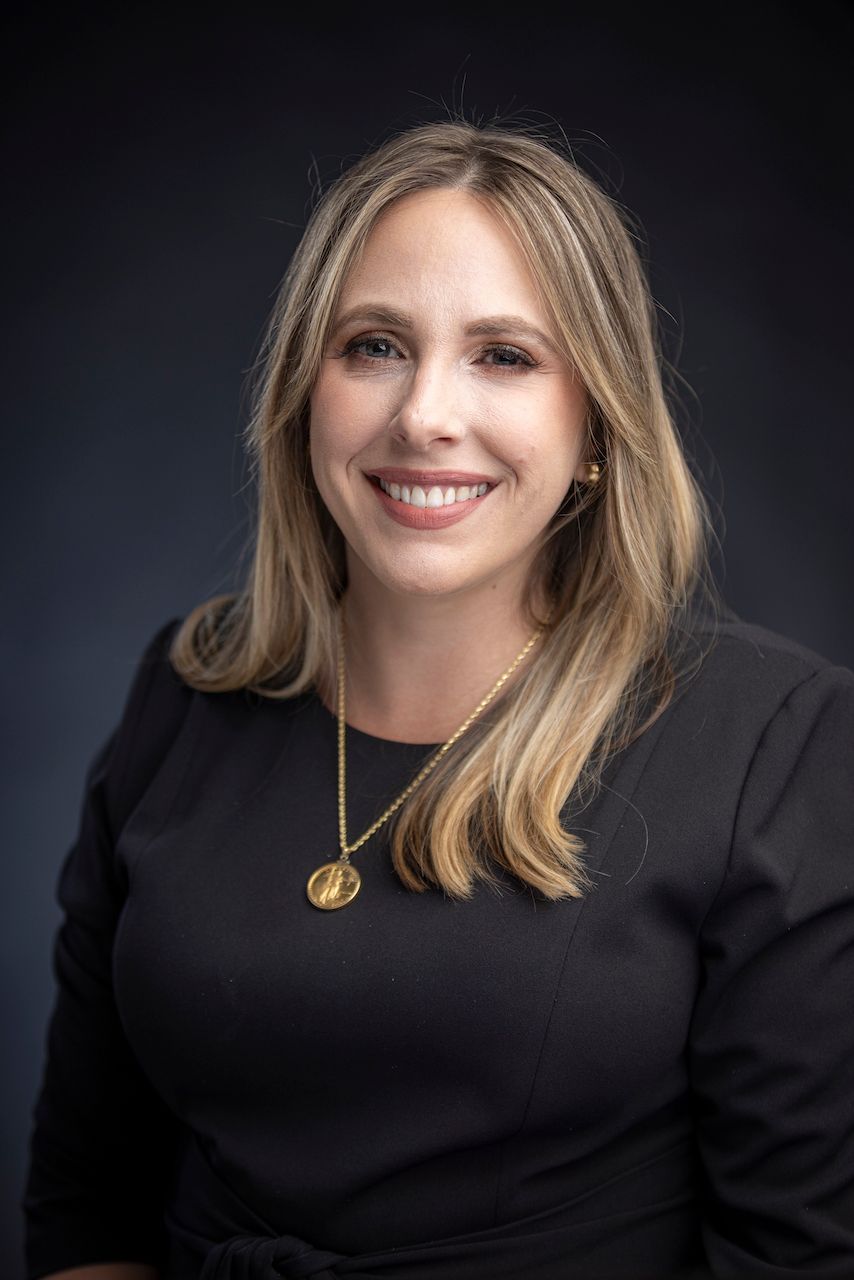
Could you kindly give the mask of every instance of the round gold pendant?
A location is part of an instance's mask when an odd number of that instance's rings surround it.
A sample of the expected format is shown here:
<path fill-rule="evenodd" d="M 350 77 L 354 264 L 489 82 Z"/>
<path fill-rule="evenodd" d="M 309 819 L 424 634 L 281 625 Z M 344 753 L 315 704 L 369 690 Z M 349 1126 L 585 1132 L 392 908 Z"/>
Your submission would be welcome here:
<path fill-rule="evenodd" d="M 358 871 L 348 862 L 340 860 L 325 864 L 316 870 L 310 877 L 307 884 L 307 895 L 311 903 L 316 907 L 323 910 L 334 910 L 345 906 L 351 902 L 358 892 L 361 884 L 361 878 Z"/>

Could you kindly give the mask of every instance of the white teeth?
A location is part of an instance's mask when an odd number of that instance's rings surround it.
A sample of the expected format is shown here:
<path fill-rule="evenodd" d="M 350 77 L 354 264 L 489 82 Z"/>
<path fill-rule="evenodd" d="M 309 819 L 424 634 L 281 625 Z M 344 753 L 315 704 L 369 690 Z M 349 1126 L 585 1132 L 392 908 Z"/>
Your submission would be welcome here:
<path fill-rule="evenodd" d="M 419 508 L 436 508 L 452 505 L 456 502 L 464 502 L 483 496 L 489 489 L 488 483 L 482 482 L 476 485 L 464 485 L 443 489 L 438 486 L 432 486 L 426 491 L 421 485 L 407 486 L 380 479 L 379 484 L 383 491 L 393 499 Z"/>

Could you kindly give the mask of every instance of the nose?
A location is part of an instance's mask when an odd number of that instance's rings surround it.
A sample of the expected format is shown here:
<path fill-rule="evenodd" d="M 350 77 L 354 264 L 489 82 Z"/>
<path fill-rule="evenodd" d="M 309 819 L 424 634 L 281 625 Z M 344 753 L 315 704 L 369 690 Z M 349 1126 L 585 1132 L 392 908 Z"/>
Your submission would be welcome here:
<path fill-rule="evenodd" d="M 413 370 L 400 403 L 389 425 L 391 436 L 415 451 L 425 451 L 437 443 L 451 443 L 460 439 L 464 431 L 461 405 L 453 375 L 446 367 L 432 361 L 420 365 Z"/>

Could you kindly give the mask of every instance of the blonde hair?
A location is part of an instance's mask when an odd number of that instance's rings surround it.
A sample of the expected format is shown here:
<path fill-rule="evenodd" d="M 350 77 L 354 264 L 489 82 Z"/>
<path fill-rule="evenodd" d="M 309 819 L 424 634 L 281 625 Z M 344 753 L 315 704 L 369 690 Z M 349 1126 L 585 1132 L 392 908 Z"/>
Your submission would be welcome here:
<path fill-rule="evenodd" d="M 259 501 L 253 558 L 245 589 L 200 604 L 183 622 L 171 648 L 172 664 L 190 686 L 212 692 L 248 688 L 273 699 L 336 688 L 336 611 L 346 583 L 343 539 L 318 494 L 308 463 L 308 404 L 343 283 L 380 214 L 406 194 L 429 188 L 462 188 L 484 202 L 510 229 L 537 280 L 563 351 L 587 390 L 591 457 L 603 464 L 597 486 L 573 486 L 549 530 L 540 565 L 551 612 L 546 632 L 520 680 L 455 747 L 399 811 L 390 834 L 393 863 L 404 885 L 416 891 L 435 883 L 451 896 L 468 897 L 477 879 L 493 881 L 495 863 L 550 899 L 580 895 L 588 885 L 582 842 L 561 820 L 568 801 L 578 810 L 595 791 L 605 762 L 654 718 L 673 696 L 680 637 L 687 635 L 686 608 L 705 566 L 705 510 L 666 406 L 654 307 L 638 254 L 619 208 L 571 158 L 529 132 L 447 121 L 416 127 L 387 141 L 340 176 L 320 199 L 288 269 L 268 330 L 263 366 L 247 436 Z"/>

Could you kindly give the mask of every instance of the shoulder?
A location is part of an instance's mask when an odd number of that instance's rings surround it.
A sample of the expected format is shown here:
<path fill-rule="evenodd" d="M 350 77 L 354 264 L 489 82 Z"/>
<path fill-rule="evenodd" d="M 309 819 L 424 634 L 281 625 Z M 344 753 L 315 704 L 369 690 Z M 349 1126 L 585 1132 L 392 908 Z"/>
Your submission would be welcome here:
<path fill-rule="evenodd" d="M 727 613 L 719 619 L 703 621 L 694 628 L 691 638 L 692 651 L 699 655 L 682 686 L 681 693 L 692 705 L 715 706 L 727 712 L 725 719 L 731 722 L 734 716 L 762 726 L 792 699 L 807 708 L 837 697 L 850 701 L 854 687 L 854 673 L 846 667 L 834 664 L 820 654 L 790 638 Z"/>
<path fill-rule="evenodd" d="M 785 786 L 796 769 L 800 781 L 814 783 L 823 769 L 836 780 L 847 759 L 854 762 L 854 673 L 788 638 L 731 617 L 691 629 L 683 672 L 671 703 L 638 743 L 639 754 L 647 760 L 643 781 L 650 792 L 670 797 L 676 795 L 694 811 L 734 816 L 740 802 L 752 792 L 747 780 L 759 779 L 763 787 Z"/>
<path fill-rule="evenodd" d="M 181 618 L 173 618 L 159 626 L 150 636 L 136 660 L 135 670 L 128 689 L 119 721 L 109 742 L 108 767 L 105 777 L 107 803 L 115 828 L 119 827 L 124 816 L 131 811 L 186 721 L 195 697 L 195 691 L 186 684 L 171 664 L 170 649 L 181 623 Z"/>
<path fill-rule="evenodd" d="M 810 674 L 834 664 L 815 651 L 788 637 L 759 625 L 748 622 L 727 610 L 717 619 L 704 618 L 695 627 L 696 635 L 713 640 L 724 647 L 732 655 L 748 656 L 764 663 L 769 661 L 772 667 L 789 668 L 796 672 Z"/>
<path fill-rule="evenodd" d="M 174 617 L 157 627 L 145 644 L 139 659 L 137 678 L 141 677 L 145 680 L 152 680 L 159 676 L 162 680 L 169 671 L 175 679 L 180 679 L 171 664 L 169 656 L 172 644 L 184 620 L 179 617 Z"/>
<path fill-rule="evenodd" d="M 170 655 L 173 642 L 182 622 L 181 618 L 173 618 L 159 626 L 149 638 L 137 660 L 136 668 L 125 702 L 121 726 L 127 735 L 138 737 L 142 729 L 149 735 L 157 737 L 159 728 L 184 715 L 194 692 L 181 677 L 172 664 Z"/>

